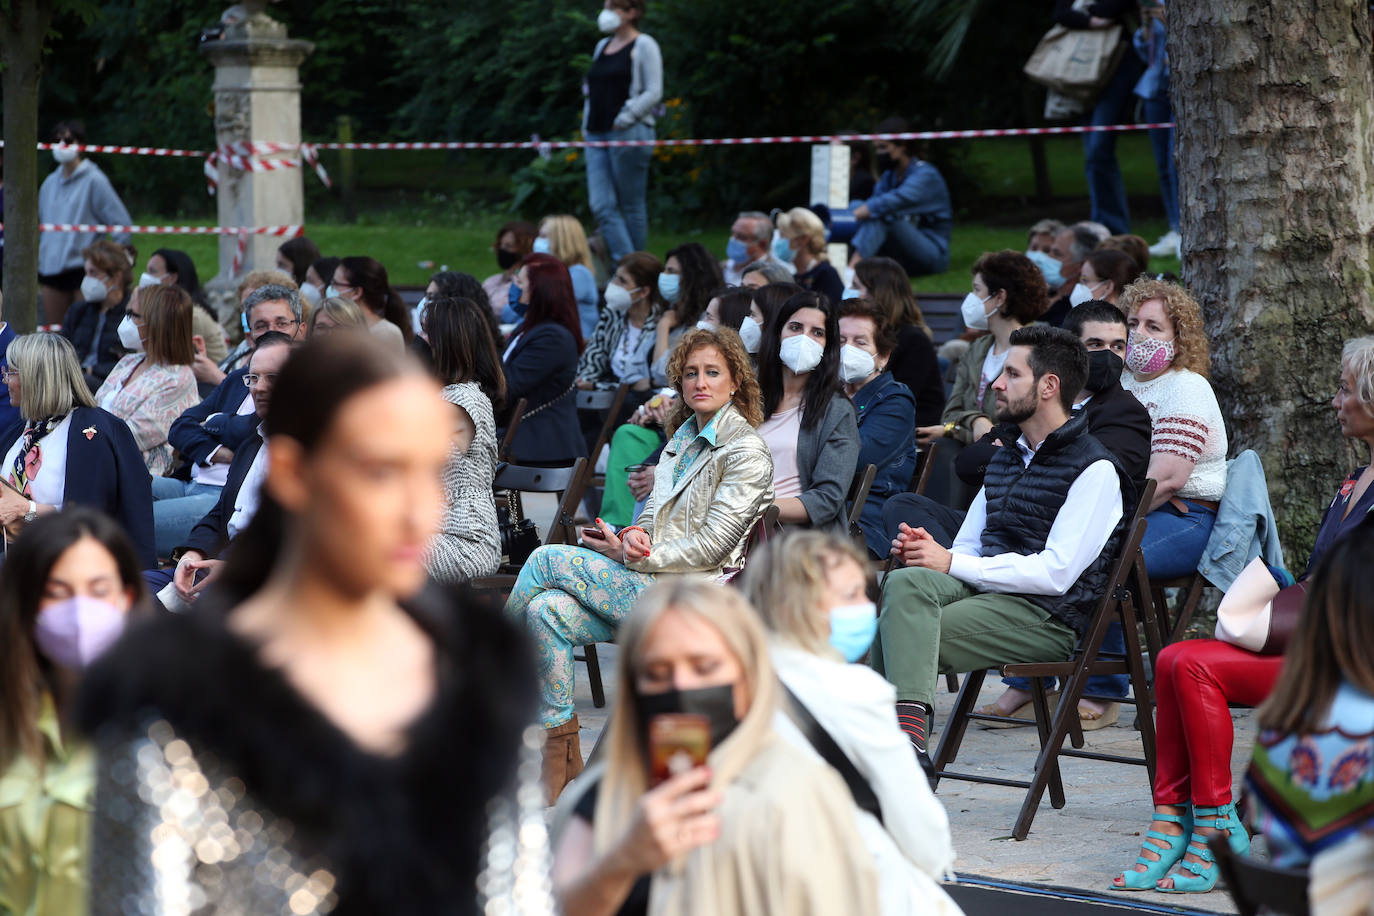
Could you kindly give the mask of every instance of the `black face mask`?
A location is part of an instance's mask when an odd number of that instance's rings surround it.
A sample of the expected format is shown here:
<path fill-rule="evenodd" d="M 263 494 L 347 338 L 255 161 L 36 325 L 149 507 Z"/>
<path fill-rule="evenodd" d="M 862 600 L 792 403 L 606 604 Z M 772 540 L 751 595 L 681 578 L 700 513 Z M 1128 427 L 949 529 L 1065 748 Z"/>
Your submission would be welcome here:
<path fill-rule="evenodd" d="M 1096 394 L 1118 385 L 1124 366 L 1124 360 L 1110 349 L 1089 352 L 1089 374 L 1084 389 Z"/>
<path fill-rule="evenodd" d="M 896 163 L 894 159 L 890 154 L 884 153 L 877 153 L 875 157 L 876 164 L 880 172 L 885 172 L 894 169 Z"/>
<path fill-rule="evenodd" d="M 508 270 L 520 260 L 521 255 L 517 252 L 510 251 L 498 248 L 496 253 L 498 265 L 502 271 Z"/>
<path fill-rule="evenodd" d="M 654 717 L 664 714 L 693 714 L 705 716 L 709 723 L 712 748 L 718 747 L 733 731 L 738 723 L 735 715 L 733 685 L 725 685 L 681 691 L 674 689 L 660 693 L 638 695 L 636 704 L 637 728 L 641 743 L 647 749 L 649 726 Z"/>

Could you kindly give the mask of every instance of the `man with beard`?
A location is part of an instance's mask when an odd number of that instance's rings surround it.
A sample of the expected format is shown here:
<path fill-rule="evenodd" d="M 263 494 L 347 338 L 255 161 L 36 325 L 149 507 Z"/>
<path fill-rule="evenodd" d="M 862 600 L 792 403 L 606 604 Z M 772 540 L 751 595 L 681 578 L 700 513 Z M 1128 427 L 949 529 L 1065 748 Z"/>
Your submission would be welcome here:
<path fill-rule="evenodd" d="M 1134 484 L 1113 456 L 1089 432 L 1084 412 L 1072 413 L 1074 399 L 1087 382 L 1089 363 L 1086 346 L 1068 331 L 1037 325 L 1015 330 L 1003 372 L 993 384 L 999 421 L 1016 427 L 988 465 L 983 487 L 973 502 L 951 549 L 944 548 L 922 528 L 900 533 L 897 546 L 905 567 L 892 573 L 887 582 L 871 664 L 896 687 L 898 721 L 919 755 L 926 756 L 934 694 L 940 673 L 969 671 L 1010 663 L 1067 660 L 1089 624 L 1093 609 L 1107 582 L 1136 496 Z"/>

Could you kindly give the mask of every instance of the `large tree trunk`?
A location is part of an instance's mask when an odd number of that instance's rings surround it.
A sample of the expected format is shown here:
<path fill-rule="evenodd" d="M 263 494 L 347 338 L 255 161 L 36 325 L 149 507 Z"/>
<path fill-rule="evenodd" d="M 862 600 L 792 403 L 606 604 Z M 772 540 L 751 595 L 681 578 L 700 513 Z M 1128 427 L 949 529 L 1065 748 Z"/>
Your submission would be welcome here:
<path fill-rule="evenodd" d="M 37 167 L 38 101 L 44 43 L 51 17 L 50 3 L 39 0 L 10 0 L 7 14 L 0 15 L 0 50 L 3 54 L 3 69 L 0 80 L 3 91 L 4 179 L 4 246 L 3 317 L 17 332 L 26 333 L 35 329 L 38 303 L 37 263 L 38 243 Z"/>
<path fill-rule="evenodd" d="M 1337 382 L 1342 341 L 1369 333 L 1374 316 L 1371 294 L 1374 218 L 1374 73 L 1371 69 L 1370 17 L 1366 0 L 1278 3 L 1267 0 L 1211 0 L 1168 3 L 1167 22 L 1180 187 L 1185 282 L 1202 304 L 1212 346 L 1212 382 L 1229 425 L 1232 453 L 1249 446 L 1261 454 L 1290 569 L 1303 569 L 1321 514 L 1357 457 L 1340 435 L 1329 402 Z"/>

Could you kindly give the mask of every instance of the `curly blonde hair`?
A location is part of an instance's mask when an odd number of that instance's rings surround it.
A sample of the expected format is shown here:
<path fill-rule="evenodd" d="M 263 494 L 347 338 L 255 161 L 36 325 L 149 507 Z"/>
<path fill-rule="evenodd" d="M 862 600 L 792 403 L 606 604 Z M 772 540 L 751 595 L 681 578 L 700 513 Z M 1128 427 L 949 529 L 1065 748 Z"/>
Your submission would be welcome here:
<path fill-rule="evenodd" d="M 1174 327 L 1175 356 L 1170 368 L 1188 369 L 1205 378 L 1209 376 L 1210 366 L 1209 348 L 1200 306 L 1187 290 L 1177 284 L 1151 278 L 1143 278 L 1126 286 L 1118 303 L 1129 319 L 1147 302 L 1158 299 L 1163 302 L 1165 313 Z"/>
<path fill-rule="evenodd" d="M 732 402 L 751 427 L 757 428 L 763 420 L 761 391 L 748 354 L 737 332 L 724 326 L 713 330 L 693 329 L 684 334 L 670 355 L 667 371 L 670 384 L 678 393 L 677 404 L 668 418 L 667 433 L 670 438 L 692 413 L 682 389 L 682 374 L 686 360 L 696 351 L 707 346 L 716 347 L 725 360 L 736 386 Z"/>

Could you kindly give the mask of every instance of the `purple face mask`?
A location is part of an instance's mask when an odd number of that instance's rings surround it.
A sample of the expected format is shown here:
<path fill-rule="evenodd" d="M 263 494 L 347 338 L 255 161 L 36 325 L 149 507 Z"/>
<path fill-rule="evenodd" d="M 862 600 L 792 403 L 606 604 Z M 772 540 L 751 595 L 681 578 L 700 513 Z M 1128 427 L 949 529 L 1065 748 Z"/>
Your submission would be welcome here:
<path fill-rule="evenodd" d="M 126 612 L 103 600 L 82 596 L 77 596 L 47 606 L 38 613 L 35 623 L 35 638 L 39 648 L 54 662 L 69 669 L 83 669 L 113 644 L 123 632 L 126 622 Z"/>
<path fill-rule="evenodd" d="M 1175 346 L 1172 340 L 1164 341 L 1138 334 L 1133 331 L 1129 335 L 1125 361 L 1126 368 L 1138 375 L 1148 375 L 1160 372 L 1168 368 L 1175 358 Z"/>

